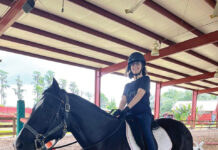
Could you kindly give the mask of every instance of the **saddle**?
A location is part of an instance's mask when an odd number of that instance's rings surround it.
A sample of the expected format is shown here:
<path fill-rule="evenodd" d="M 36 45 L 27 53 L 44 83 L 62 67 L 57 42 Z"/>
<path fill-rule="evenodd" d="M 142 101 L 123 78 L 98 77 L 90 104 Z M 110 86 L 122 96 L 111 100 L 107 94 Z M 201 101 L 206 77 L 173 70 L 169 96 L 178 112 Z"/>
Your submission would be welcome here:
<path fill-rule="evenodd" d="M 148 150 L 145 138 L 144 137 L 142 132 L 141 131 L 142 129 L 140 127 L 139 122 L 135 119 L 134 118 L 132 115 L 127 115 L 125 118 L 126 121 L 129 125 L 132 132 L 132 133 L 137 145 L 139 146 L 141 150 Z M 160 127 L 158 123 L 157 123 L 154 119 L 153 117 L 152 122 L 151 130 L 156 130 Z M 157 147 L 158 147 L 157 143 L 154 137 L 155 136 L 153 136 L 156 146 Z"/>

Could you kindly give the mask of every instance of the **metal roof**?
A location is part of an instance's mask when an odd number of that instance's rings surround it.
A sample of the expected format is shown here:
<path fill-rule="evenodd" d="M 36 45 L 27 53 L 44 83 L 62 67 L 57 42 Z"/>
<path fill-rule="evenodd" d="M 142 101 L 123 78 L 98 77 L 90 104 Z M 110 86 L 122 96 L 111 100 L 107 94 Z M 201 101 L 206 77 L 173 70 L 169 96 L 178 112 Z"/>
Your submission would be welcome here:
<path fill-rule="evenodd" d="M 25 0 L 0 0 L 0 14 L 1 18 L 0 23 L 0 50 L 21 54 L 54 61 L 88 68 L 96 70 L 101 68 L 102 74 L 113 72 L 124 75 L 127 57 L 134 51 L 138 51 L 144 54 L 148 62 L 147 69 L 151 80 L 155 82 L 163 82 L 162 86 L 174 85 L 188 89 L 197 90 L 201 90 L 218 95 L 218 78 L 213 77 L 215 72 L 218 67 L 218 17 L 211 19 L 210 16 L 213 12 L 216 2 L 215 0 L 185 0 L 181 1 L 169 0 L 146 0 L 134 13 L 126 14 L 124 10 L 135 6 L 138 1 L 132 0 L 65 0 L 64 7 L 64 12 L 61 12 L 62 4 L 63 0 L 36 0 L 36 6 L 30 13 L 26 14 L 22 11 L 22 6 Z M 149 54 L 155 40 L 161 41 L 160 56 L 154 57 Z"/>

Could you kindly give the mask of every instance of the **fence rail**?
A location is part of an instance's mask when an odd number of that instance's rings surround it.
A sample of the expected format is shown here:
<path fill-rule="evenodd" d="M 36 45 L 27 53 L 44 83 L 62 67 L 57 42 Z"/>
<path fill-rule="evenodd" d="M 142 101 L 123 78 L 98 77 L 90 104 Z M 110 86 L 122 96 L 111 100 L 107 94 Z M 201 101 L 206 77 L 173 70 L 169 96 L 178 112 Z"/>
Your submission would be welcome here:
<path fill-rule="evenodd" d="M 181 120 L 181 122 L 183 122 L 187 127 L 192 128 L 218 128 L 218 121 L 211 121 L 207 120 L 209 121 L 194 120 Z"/>
<path fill-rule="evenodd" d="M 15 136 L 16 134 L 16 118 L 14 117 L 0 117 L 0 136 Z"/>

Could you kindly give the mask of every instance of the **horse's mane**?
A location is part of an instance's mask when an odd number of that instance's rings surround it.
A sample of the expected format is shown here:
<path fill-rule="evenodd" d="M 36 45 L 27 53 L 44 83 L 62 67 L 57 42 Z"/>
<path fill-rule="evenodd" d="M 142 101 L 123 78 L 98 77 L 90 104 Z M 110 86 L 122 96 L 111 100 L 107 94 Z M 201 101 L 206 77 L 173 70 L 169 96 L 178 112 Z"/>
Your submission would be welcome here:
<path fill-rule="evenodd" d="M 72 99 L 76 99 L 85 105 L 87 105 L 87 107 L 91 107 L 91 108 L 96 110 L 98 112 L 102 113 L 108 117 L 114 118 L 114 117 L 105 111 L 103 110 L 99 107 L 94 104 L 88 100 L 80 96 L 73 93 L 68 93 L 66 92 L 70 98 L 70 101 Z"/>

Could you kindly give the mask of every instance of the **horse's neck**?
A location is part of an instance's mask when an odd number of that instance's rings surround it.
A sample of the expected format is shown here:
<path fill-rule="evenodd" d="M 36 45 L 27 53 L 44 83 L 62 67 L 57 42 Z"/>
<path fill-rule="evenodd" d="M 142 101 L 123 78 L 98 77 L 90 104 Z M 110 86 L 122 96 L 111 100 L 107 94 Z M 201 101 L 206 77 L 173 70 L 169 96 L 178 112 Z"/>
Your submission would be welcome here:
<path fill-rule="evenodd" d="M 72 133 L 78 141 L 82 146 L 87 146 L 92 145 L 98 142 L 107 136 L 117 128 L 120 122 L 119 120 L 112 117 L 92 104 L 82 99 L 81 98 L 81 102 L 75 104 L 78 106 L 75 106 L 72 101 L 71 103 L 72 109 L 70 117 L 70 129 Z"/>

